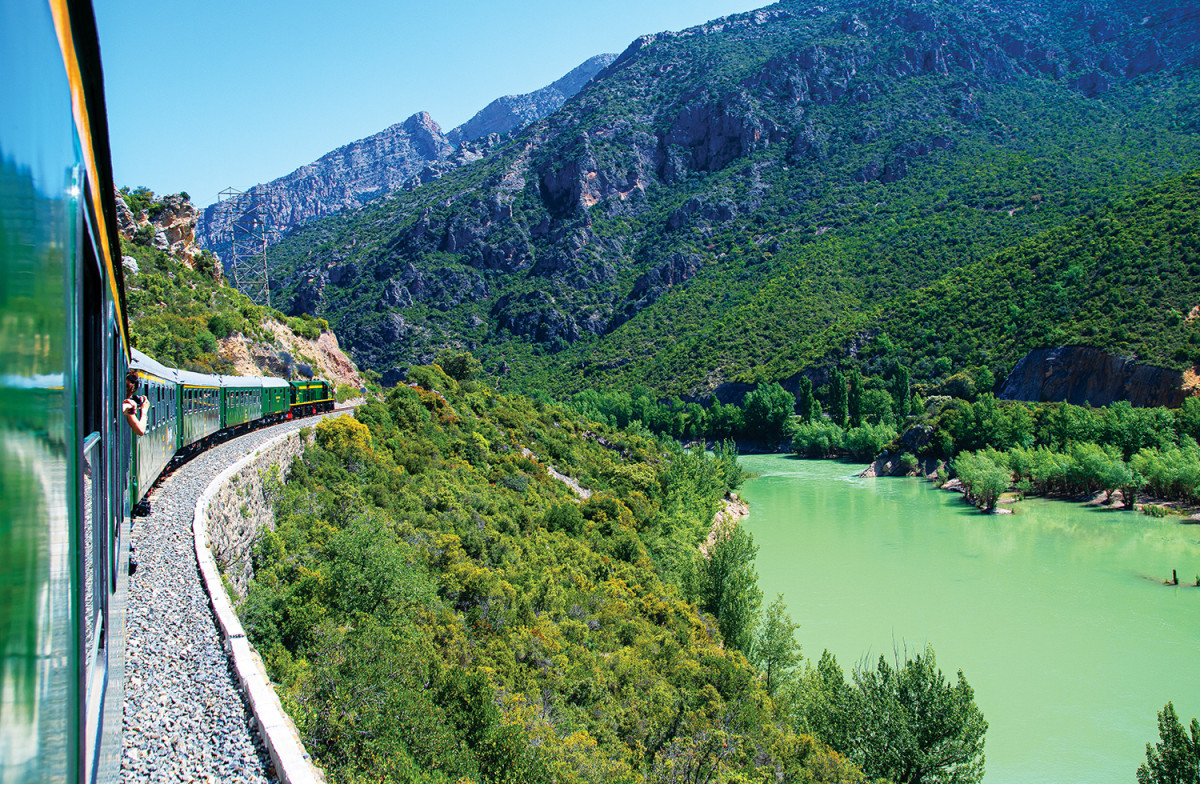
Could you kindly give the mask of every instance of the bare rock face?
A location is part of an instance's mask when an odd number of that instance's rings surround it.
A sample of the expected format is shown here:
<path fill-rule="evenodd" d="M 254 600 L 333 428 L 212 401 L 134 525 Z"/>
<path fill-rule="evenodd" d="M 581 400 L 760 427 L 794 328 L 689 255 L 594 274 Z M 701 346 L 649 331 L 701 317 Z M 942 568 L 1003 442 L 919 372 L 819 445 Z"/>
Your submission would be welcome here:
<path fill-rule="evenodd" d="M 116 198 L 116 207 L 118 230 L 122 237 L 131 240 L 138 227 L 136 218 L 124 199 L 118 194 Z"/>
<path fill-rule="evenodd" d="M 396 190 L 430 163 L 445 160 L 454 150 L 429 113 L 421 112 L 376 134 L 341 147 L 279 179 L 253 187 L 248 193 L 274 212 L 275 226 L 281 230 L 312 219 L 363 205 L 381 194 Z M 205 247 L 221 250 L 222 236 L 227 230 L 234 216 L 221 210 L 219 205 L 211 205 L 204 210 L 199 226 Z"/>
<path fill-rule="evenodd" d="M 1113 355 L 1096 348 L 1079 346 L 1062 346 L 1034 350 L 1026 354 L 1016 365 L 1005 381 L 1000 397 L 1004 399 L 1039 402 L 1062 401 L 1077 405 L 1105 406 L 1117 401 L 1126 400 L 1136 406 L 1157 406 L 1178 407 L 1185 397 L 1181 372 L 1155 366 L 1138 364 L 1132 358 Z"/>
<path fill-rule="evenodd" d="M 589 59 L 555 82 L 533 93 L 498 98 L 466 123 L 445 134 L 429 114 L 421 111 L 383 131 L 337 149 L 283 177 L 251 188 L 249 193 L 272 209 L 276 226 L 281 232 L 307 221 L 362 206 L 380 196 L 402 188 L 412 188 L 436 178 L 485 154 L 489 145 L 468 144 L 518 129 L 557 110 L 617 56 L 605 53 Z M 198 228 L 204 247 L 220 251 L 232 218 L 212 204 L 205 209 Z"/>
<path fill-rule="evenodd" d="M 664 140 L 665 146 L 684 148 L 690 155 L 689 168 L 695 171 L 711 172 L 723 168 L 735 159 L 744 157 L 768 143 L 782 141 L 785 133 L 768 117 L 756 110 L 753 99 L 743 91 L 713 103 L 695 104 L 683 107 Z"/>
<path fill-rule="evenodd" d="M 194 259 L 202 252 L 196 242 L 197 210 L 183 193 L 163 196 L 153 211 L 143 210 L 136 216 L 118 192 L 116 199 L 118 230 L 122 237 L 132 242 L 140 229 L 149 226 L 153 231 L 151 245 L 190 267 L 194 268 Z M 215 274 L 219 275 L 219 266 Z"/>
<path fill-rule="evenodd" d="M 554 83 L 531 93 L 505 96 L 493 101 L 464 124 L 452 130 L 446 137 L 455 145 L 494 134 L 504 134 L 551 114 L 582 89 L 593 77 L 616 59 L 616 54 L 602 54 L 590 58 Z"/>

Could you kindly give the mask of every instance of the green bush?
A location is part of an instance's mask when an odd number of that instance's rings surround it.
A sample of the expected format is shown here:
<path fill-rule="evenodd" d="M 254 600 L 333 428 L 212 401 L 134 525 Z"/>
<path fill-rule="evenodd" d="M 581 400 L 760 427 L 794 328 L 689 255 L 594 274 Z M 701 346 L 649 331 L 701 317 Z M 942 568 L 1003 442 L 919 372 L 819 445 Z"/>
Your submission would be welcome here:
<path fill-rule="evenodd" d="M 809 423 L 802 422 L 793 424 L 791 432 L 792 449 L 798 456 L 812 458 L 830 458 L 843 448 L 845 431 L 837 425 L 826 420 L 821 420 Z"/>

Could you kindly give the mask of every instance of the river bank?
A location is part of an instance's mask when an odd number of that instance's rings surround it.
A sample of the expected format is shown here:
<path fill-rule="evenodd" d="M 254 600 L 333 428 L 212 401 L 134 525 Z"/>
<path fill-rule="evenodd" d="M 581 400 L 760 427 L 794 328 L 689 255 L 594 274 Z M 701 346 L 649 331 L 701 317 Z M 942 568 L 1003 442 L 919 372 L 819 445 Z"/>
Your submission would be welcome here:
<path fill-rule="evenodd" d="M 719 542 L 727 537 L 733 530 L 750 512 L 749 505 L 735 492 L 728 492 L 722 501 L 719 508 L 715 514 L 707 538 L 699 547 L 699 551 L 704 558 L 708 558 L 713 547 Z"/>
<path fill-rule="evenodd" d="M 985 782 L 1129 782 L 1144 759 L 1145 744 L 1157 738 L 1156 713 L 1170 699 L 1178 706 L 1200 706 L 1200 685 L 1187 670 L 1200 640 L 1194 621 L 1200 591 L 1188 585 L 1200 566 L 1200 542 L 1194 529 L 1152 517 L 1118 515 L 1102 507 L 1031 497 L 1017 504 L 1017 516 L 985 516 L 925 482 L 877 482 L 857 476 L 866 465 L 773 456 L 744 456 L 743 467 L 756 474 L 739 491 L 751 510 L 743 524 L 759 546 L 756 567 L 764 597 L 784 593 L 805 655 L 814 662 L 827 648 L 846 670 L 931 643 L 945 674 L 962 669 L 989 724 Z M 1174 568 L 1182 585 L 1163 587 Z"/>

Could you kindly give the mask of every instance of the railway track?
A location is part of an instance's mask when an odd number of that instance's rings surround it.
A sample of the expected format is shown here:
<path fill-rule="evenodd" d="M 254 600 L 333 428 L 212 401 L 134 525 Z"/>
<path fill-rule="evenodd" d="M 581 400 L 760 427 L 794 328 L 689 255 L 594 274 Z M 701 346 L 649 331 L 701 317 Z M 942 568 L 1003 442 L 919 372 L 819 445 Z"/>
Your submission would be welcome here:
<path fill-rule="evenodd" d="M 139 567 L 130 580 L 126 626 L 127 650 L 121 778 L 123 782 L 197 781 L 254 782 L 277 781 L 271 762 L 260 740 L 224 648 L 197 565 L 191 525 L 197 499 L 221 471 L 268 440 L 354 409 L 344 408 L 320 416 L 294 420 L 248 433 L 217 445 L 177 467 L 152 493 L 150 514 L 135 521 L 131 537 Z"/>

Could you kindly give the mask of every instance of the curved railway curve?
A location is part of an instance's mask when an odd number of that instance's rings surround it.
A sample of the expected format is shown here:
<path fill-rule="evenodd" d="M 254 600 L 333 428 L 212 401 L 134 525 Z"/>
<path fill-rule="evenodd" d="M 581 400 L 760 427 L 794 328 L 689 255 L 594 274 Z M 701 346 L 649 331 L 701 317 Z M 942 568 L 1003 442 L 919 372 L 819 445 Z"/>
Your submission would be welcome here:
<path fill-rule="evenodd" d="M 152 493 L 151 515 L 137 518 L 131 536 L 138 568 L 130 579 L 126 623 L 127 649 L 123 744 L 120 769 L 122 782 L 195 781 L 255 782 L 278 781 L 269 756 L 261 741 L 225 649 L 197 564 L 192 528 L 197 499 L 225 468 L 274 438 L 347 411 L 342 409 L 319 417 L 284 422 L 228 440 L 200 454 L 173 472 Z"/>

